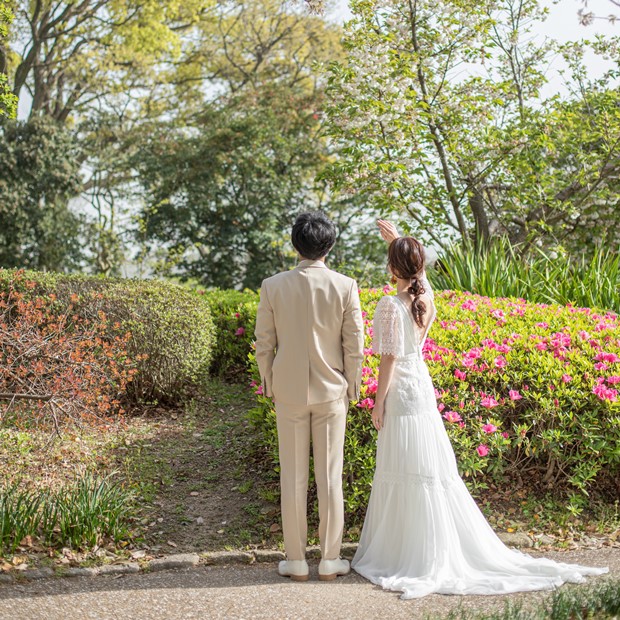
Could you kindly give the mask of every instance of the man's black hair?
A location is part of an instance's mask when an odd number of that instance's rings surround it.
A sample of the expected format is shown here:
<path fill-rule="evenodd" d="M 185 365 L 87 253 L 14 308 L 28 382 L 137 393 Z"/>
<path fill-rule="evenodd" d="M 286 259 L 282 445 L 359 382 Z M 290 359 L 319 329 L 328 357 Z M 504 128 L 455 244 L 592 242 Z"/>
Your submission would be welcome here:
<path fill-rule="evenodd" d="M 336 228 L 332 221 L 322 211 L 314 211 L 300 214 L 293 225 L 291 238 L 294 247 L 303 258 L 312 260 L 316 260 L 325 256 L 336 242 L 337 233 Z"/>

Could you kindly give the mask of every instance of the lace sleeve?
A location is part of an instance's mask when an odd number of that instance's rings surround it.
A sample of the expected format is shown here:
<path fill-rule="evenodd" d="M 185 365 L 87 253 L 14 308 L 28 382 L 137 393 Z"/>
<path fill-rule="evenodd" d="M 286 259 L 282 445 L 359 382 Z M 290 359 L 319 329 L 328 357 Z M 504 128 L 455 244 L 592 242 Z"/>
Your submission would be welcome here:
<path fill-rule="evenodd" d="M 376 307 L 373 322 L 373 334 L 372 349 L 374 354 L 380 354 L 393 355 L 400 358 L 404 353 L 402 315 L 396 305 L 398 302 L 389 296 L 385 296 L 378 303 Z"/>

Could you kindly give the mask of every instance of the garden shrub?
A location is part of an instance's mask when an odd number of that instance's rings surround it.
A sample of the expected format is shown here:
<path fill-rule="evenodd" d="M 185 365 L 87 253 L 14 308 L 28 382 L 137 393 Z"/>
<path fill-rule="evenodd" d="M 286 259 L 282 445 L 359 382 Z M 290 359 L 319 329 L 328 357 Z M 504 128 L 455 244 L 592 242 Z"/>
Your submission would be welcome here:
<path fill-rule="evenodd" d="M 107 416 L 120 410 L 120 401 L 137 369 L 138 360 L 128 354 L 129 334 L 109 335 L 108 322 L 103 315 L 88 317 L 80 316 L 77 309 L 78 296 L 73 293 L 67 303 L 60 303 L 54 293 L 42 294 L 35 292 L 36 283 L 19 272 L 3 282 L 0 288 L 0 400 L 2 417 L 18 420 L 35 418 L 38 423 L 58 426 L 69 419 L 75 422 L 90 416 Z"/>
<path fill-rule="evenodd" d="M 438 405 L 457 456 L 460 471 L 470 488 L 484 488 L 490 482 L 511 490 L 523 485 L 529 490 L 552 491 L 569 500 L 569 509 L 576 513 L 583 509 L 593 488 L 606 489 L 616 498 L 620 490 L 620 319 L 613 313 L 569 306 L 533 304 L 518 299 L 492 298 L 447 291 L 436 294 L 437 318 L 423 350 L 436 388 Z M 371 323 L 375 305 L 384 293 L 374 289 L 361 291 L 362 308 L 367 329 L 363 387 L 359 403 L 354 403 L 349 411 L 345 449 L 345 501 L 348 514 L 360 517 L 367 505 L 374 468 L 376 437 L 370 418 L 379 358 L 370 353 Z M 263 430 L 264 441 L 277 467 L 277 446 L 275 416 L 270 400 L 262 396 L 260 386 L 254 386 L 258 403 L 252 415 L 255 423 Z M 254 362 L 253 375 L 255 383 L 259 376 Z"/>
<path fill-rule="evenodd" d="M 0 269 L 0 291 L 6 291 L 13 284 L 29 299 L 47 300 L 59 316 L 63 316 L 70 306 L 72 320 L 93 323 L 99 321 L 106 329 L 98 334 L 99 352 L 102 359 L 111 359 L 117 354 L 132 361 L 132 380 L 123 385 L 118 398 L 127 404 L 157 401 L 168 404 L 176 404 L 208 374 L 215 337 L 213 323 L 208 305 L 200 301 L 186 288 L 160 281 L 115 279 L 32 272 L 19 272 Z M 104 350 L 121 339 L 125 345 L 122 352 L 115 344 L 109 352 Z"/>
<path fill-rule="evenodd" d="M 215 326 L 216 340 L 211 367 L 212 375 L 234 380 L 246 380 L 250 354 L 254 337 L 254 328 L 259 297 L 256 292 L 248 290 L 243 291 L 214 289 L 207 291 L 199 289 L 195 293 L 204 297 L 209 305 Z"/>

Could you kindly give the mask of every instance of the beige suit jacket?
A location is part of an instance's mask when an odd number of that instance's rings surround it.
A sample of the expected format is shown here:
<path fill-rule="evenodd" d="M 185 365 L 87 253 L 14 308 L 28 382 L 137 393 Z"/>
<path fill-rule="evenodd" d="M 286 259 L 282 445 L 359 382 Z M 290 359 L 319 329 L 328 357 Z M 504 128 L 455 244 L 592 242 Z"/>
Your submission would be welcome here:
<path fill-rule="evenodd" d="M 359 397 L 363 355 L 364 333 L 357 284 L 353 279 L 328 269 L 322 261 L 302 260 L 294 270 L 280 273 L 263 281 L 261 289 L 256 324 L 256 357 L 263 384 L 264 393 L 278 402 L 295 405 L 310 405 L 330 402 L 347 396 L 352 401 Z"/>

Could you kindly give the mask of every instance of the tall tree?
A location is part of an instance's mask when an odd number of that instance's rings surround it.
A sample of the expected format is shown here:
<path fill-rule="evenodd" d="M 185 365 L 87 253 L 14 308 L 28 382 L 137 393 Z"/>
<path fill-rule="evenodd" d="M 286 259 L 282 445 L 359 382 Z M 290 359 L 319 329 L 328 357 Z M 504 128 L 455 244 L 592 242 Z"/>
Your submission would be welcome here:
<path fill-rule="evenodd" d="M 197 277 L 210 286 L 256 287 L 267 274 L 294 264 L 295 256 L 288 242 L 290 225 L 297 211 L 319 207 L 334 209 L 339 199 L 324 190 L 324 183 L 315 183 L 315 178 L 333 154 L 322 132 L 323 83 L 316 67 L 340 56 L 339 29 L 314 16 L 309 16 L 281 0 L 254 0 L 250 2 L 234 2 L 219 6 L 211 23 L 201 24 L 182 54 L 187 61 L 171 68 L 168 90 L 157 94 L 173 106 L 162 129 L 154 132 L 147 146 L 138 150 L 137 167 L 147 195 L 140 235 L 148 247 L 167 248 L 159 266 L 179 275 Z"/>
<path fill-rule="evenodd" d="M 8 83 L 7 77 L 8 61 L 8 51 L 6 43 L 8 35 L 8 28 L 14 17 L 9 5 L 5 1 L 0 1 L 0 119 L 2 116 L 11 118 L 15 116 L 16 112 L 17 97 L 11 93 Z"/>
<path fill-rule="evenodd" d="M 513 241 L 532 242 L 545 238 L 570 244 L 572 233 L 593 223 L 587 214 L 602 205 L 611 212 L 618 201 L 617 177 L 620 170 L 620 93 L 612 88 L 615 70 L 595 81 L 588 79 L 582 61 L 584 45 L 531 44 L 533 23 L 546 19 L 536 0 L 484 0 L 474 3 L 464 0 L 378 0 L 352 2 L 353 20 L 347 25 L 345 37 L 346 61 L 333 63 L 330 72 L 330 133 L 343 148 L 344 156 L 333 165 L 328 176 L 335 187 L 363 193 L 378 209 L 396 211 L 415 223 L 418 233 L 442 247 L 453 238 L 468 244 L 471 239 L 487 239 L 497 234 L 508 235 Z M 563 54 L 568 63 L 569 98 L 540 96 L 550 53 Z M 603 55 L 615 42 L 598 41 L 593 50 Z"/>
<path fill-rule="evenodd" d="M 62 271 L 68 271 L 80 264 L 82 253 L 79 242 L 82 226 L 81 218 L 68 209 L 68 199 L 77 192 L 80 184 L 79 171 L 79 149 L 72 135 L 56 122 L 45 117 L 25 122 L 6 121 L 2 128 L 2 139 L 0 146 L 0 266 Z"/>

